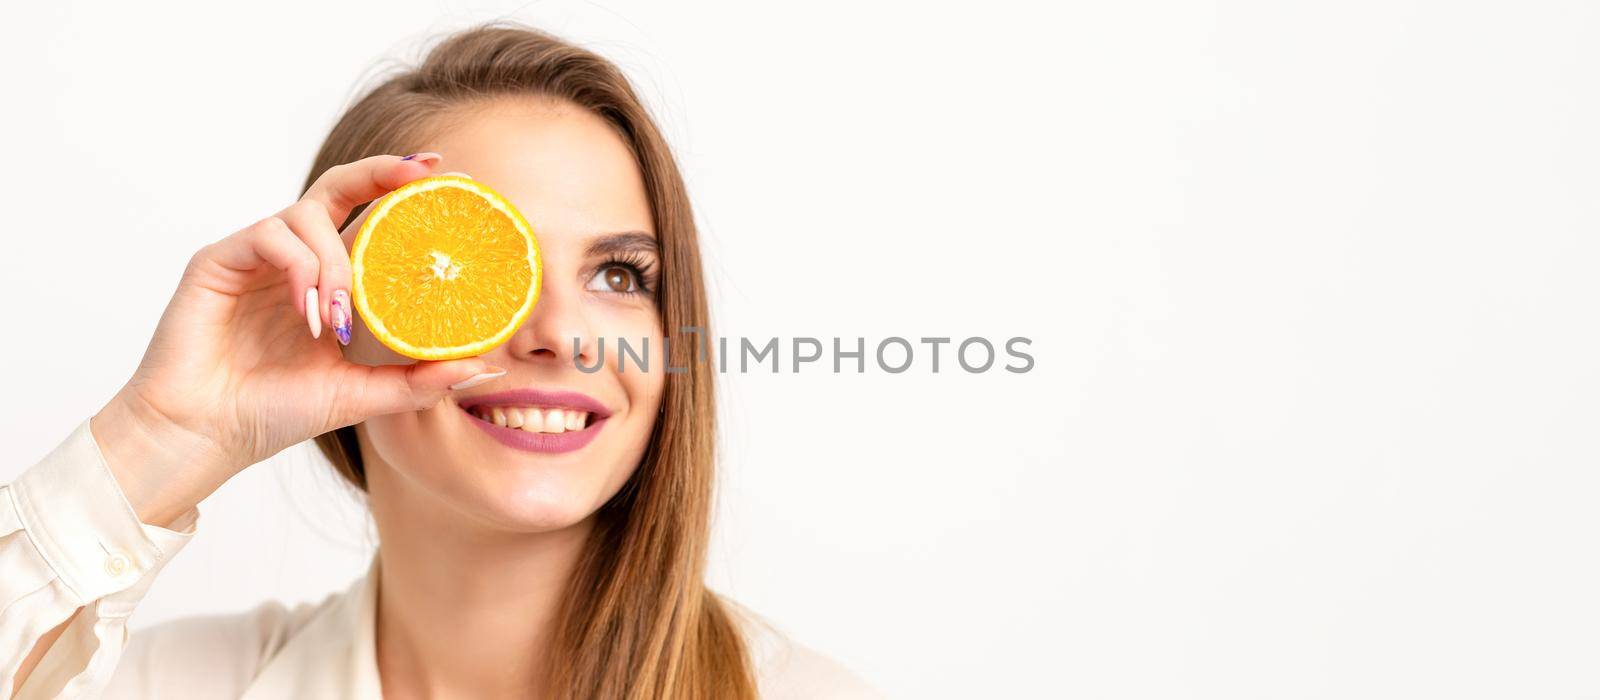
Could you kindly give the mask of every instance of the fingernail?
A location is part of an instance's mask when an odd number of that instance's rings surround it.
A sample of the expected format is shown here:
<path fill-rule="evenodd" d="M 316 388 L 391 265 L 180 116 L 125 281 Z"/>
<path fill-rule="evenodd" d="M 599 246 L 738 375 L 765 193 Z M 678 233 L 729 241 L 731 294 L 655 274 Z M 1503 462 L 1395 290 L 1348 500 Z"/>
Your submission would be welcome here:
<path fill-rule="evenodd" d="M 314 339 L 320 338 L 320 307 L 318 300 L 317 288 L 313 286 L 307 289 L 305 295 L 305 315 L 309 329 Z"/>
<path fill-rule="evenodd" d="M 351 340 L 352 316 L 348 292 L 342 288 L 334 292 L 330 306 L 331 324 L 341 345 L 349 346 Z"/>
<path fill-rule="evenodd" d="M 480 373 L 461 381 L 451 385 L 450 390 L 460 390 L 470 388 L 506 374 L 506 370 L 492 367 L 490 372 Z"/>
<path fill-rule="evenodd" d="M 401 161 L 410 161 L 414 160 L 420 162 L 426 163 L 431 166 L 442 159 L 441 154 L 430 152 L 419 152 L 403 157 Z"/>

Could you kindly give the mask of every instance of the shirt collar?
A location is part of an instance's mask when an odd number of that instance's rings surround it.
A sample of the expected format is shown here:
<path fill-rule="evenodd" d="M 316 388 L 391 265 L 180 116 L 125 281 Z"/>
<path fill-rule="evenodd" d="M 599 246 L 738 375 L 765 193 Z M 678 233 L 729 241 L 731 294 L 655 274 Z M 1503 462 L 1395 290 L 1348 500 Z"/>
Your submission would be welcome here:
<path fill-rule="evenodd" d="M 376 615 L 379 578 L 379 553 L 374 552 L 364 576 L 356 580 L 344 592 L 331 595 L 266 663 L 241 697 L 247 700 L 281 700 L 286 698 L 329 697 L 351 698 L 357 700 L 382 700 L 375 651 Z"/>

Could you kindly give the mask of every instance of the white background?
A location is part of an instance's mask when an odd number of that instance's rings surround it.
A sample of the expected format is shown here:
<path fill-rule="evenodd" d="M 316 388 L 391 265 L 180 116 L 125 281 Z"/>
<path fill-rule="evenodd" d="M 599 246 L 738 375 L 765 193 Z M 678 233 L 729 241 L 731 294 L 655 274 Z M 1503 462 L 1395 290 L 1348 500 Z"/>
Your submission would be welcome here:
<path fill-rule="evenodd" d="M 410 59 L 430 36 L 498 15 L 519 18 L 584 43 L 619 62 L 635 78 L 677 149 L 702 221 L 719 330 L 749 336 L 1031 336 L 1034 372 L 724 376 L 723 473 L 711 582 L 897 697 L 1272 698 L 1600 698 L 1600 510 L 1596 214 L 1600 212 L 1597 5 L 1575 2 L 1106 3 L 933 5 L 563 2 L 511 4 L 389 1 L 378 3 L 12 3 L 0 23 L 7 98 L 1 111 L 6 400 L 0 407 L 1 481 L 37 460 L 127 379 L 191 251 L 288 204 L 330 124 L 380 58 Z M 202 506 L 202 531 L 153 590 L 134 622 L 244 609 L 262 599 L 317 600 L 359 574 L 370 546 L 361 511 L 308 449 L 296 448 L 231 482 Z"/>

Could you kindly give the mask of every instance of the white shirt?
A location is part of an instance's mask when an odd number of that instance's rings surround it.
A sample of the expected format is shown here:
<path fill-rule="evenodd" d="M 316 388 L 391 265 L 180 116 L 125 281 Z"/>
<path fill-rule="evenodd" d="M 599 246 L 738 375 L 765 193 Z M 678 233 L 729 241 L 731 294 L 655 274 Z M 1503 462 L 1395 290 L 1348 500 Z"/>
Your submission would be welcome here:
<path fill-rule="evenodd" d="M 374 556 L 365 576 L 320 602 L 288 606 L 272 600 L 240 614 L 181 618 L 129 635 L 127 620 L 163 567 L 193 538 L 200 514 L 194 507 L 166 529 L 140 522 L 109 469 L 85 419 L 48 455 L 0 491 L 0 698 L 9 698 L 21 662 L 41 636 L 80 608 L 85 608 L 34 668 L 16 698 L 244 698 L 255 700 L 290 698 L 382 699 L 374 646 L 378 554 Z M 877 698 L 881 696 L 842 666 L 788 639 L 749 611 L 731 604 L 745 638 L 763 698 Z"/>

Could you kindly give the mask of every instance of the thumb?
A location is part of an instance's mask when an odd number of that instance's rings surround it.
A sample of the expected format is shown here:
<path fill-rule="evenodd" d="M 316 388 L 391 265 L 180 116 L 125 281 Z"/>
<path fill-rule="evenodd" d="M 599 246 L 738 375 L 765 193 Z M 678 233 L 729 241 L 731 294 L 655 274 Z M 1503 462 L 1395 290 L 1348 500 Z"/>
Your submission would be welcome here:
<path fill-rule="evenodd" d="M 352 385 L 357 390 L 352 393 L 355 405 L 347 407 L 356 415 L 352 422 L 358 422 L 370 416 L 432 408 L 450 392 L 475 386 L 507 374 L 505 369 L 491 365 L 479 357 L 436 361 L 421 361 L 408 365 L 352 366 L 358 375 Z"/>

